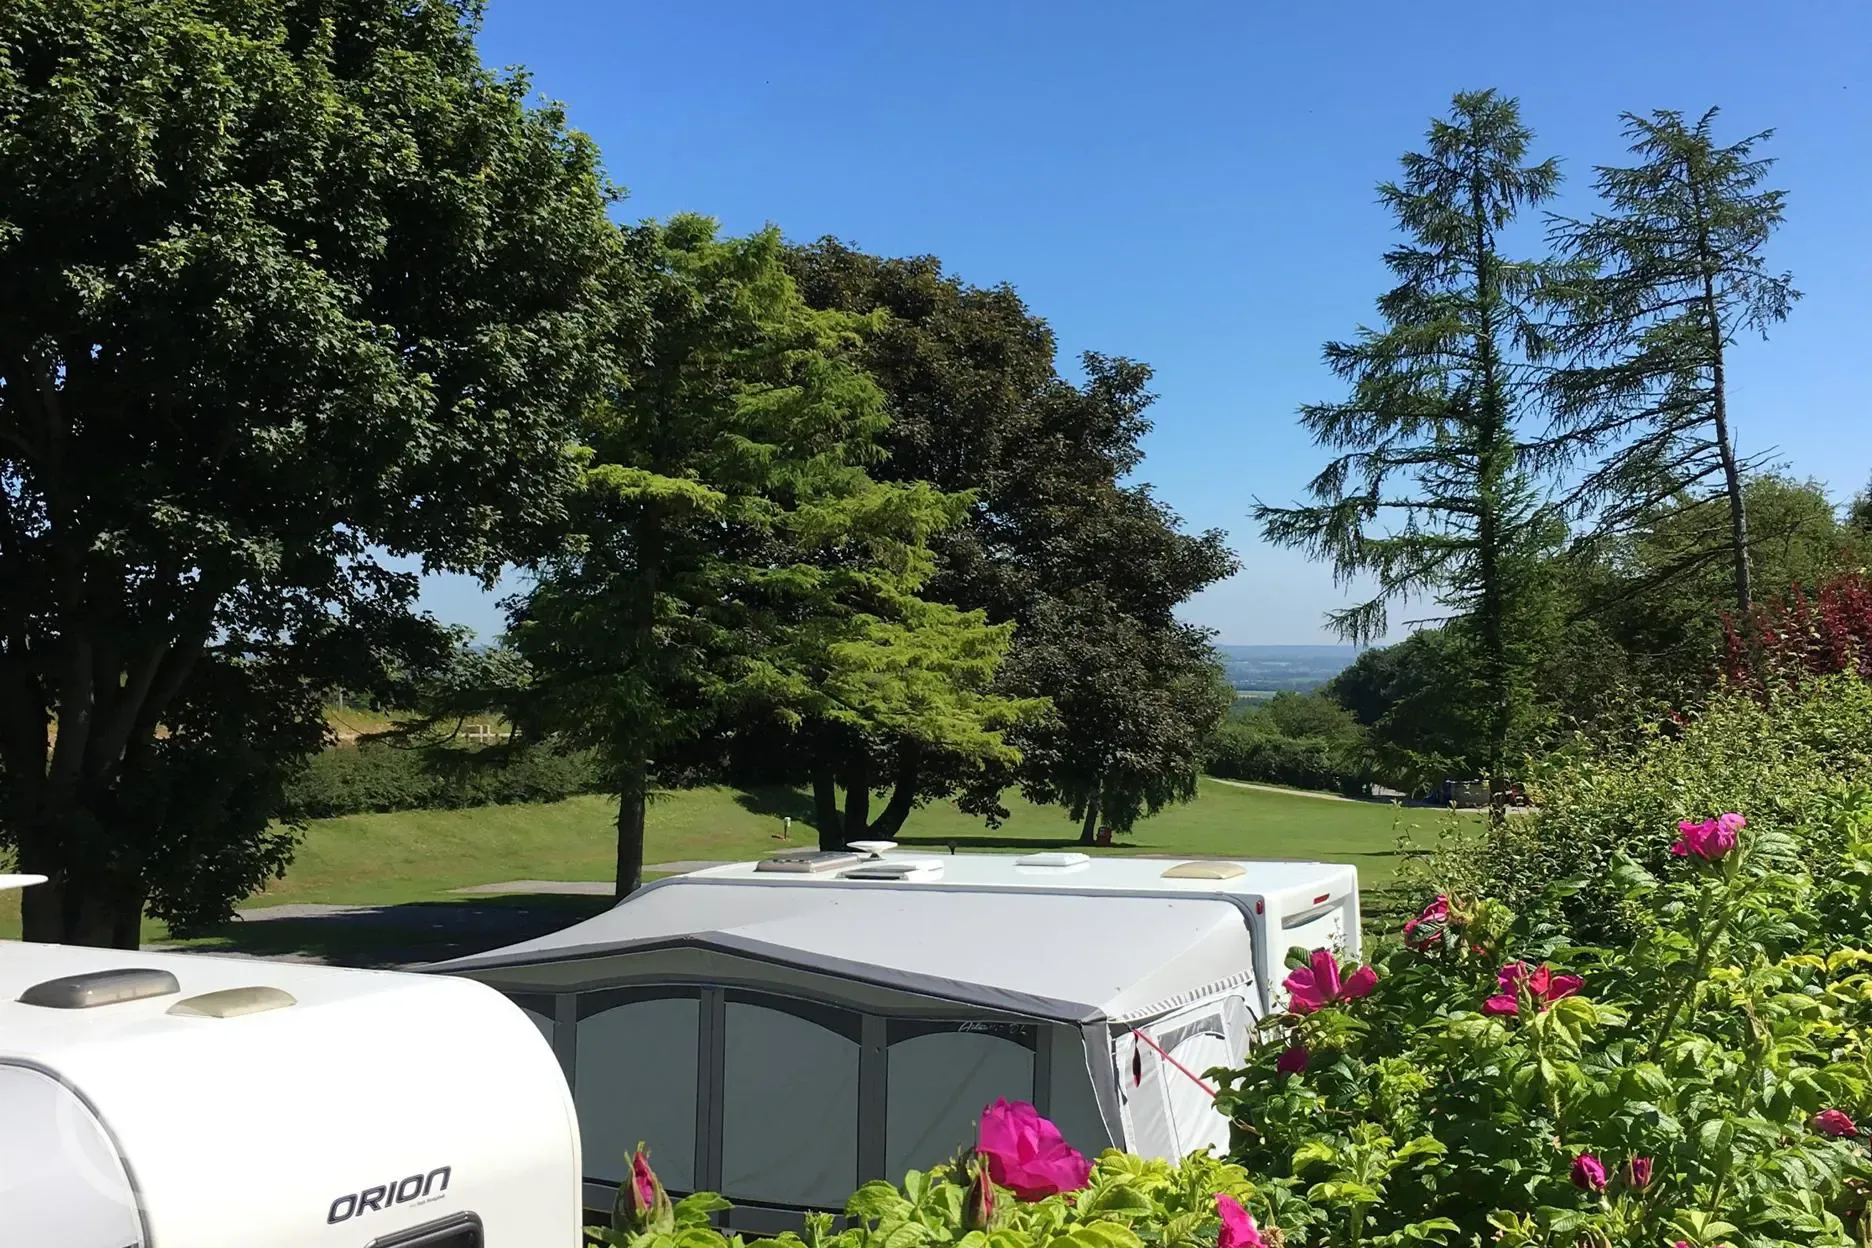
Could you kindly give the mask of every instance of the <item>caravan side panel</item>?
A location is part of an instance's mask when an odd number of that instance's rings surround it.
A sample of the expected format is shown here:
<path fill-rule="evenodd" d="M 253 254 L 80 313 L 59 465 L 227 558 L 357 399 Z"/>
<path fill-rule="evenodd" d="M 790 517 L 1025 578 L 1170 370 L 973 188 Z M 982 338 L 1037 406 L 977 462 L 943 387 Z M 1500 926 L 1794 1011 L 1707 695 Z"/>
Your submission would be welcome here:
<path fill-rule="evenodd" d="M 62 1248 L 143 1248 L 147 1244 L 129 1172 L 105 1126 L 78 1094 L 46 1070 L 0 1063 L 0 1228 L 0 1240 L 23 1245 L 58 1245 Z"/>

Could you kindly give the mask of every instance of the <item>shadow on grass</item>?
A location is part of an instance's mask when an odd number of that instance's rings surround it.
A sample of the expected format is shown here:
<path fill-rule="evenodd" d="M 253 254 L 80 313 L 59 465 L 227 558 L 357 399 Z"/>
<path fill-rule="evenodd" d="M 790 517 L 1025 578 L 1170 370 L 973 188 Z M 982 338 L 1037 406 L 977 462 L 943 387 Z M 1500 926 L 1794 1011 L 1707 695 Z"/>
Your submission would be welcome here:
<path fill-rule="evenodd" d="M 810 827 L 816 826 L 816 812 L 813 800 L 801 791 L 783 786 L 764 786 L 736 793 L 733 801 L 754 815 L 776 819 L 786 817 Z"/>
<path fill-rule="evenodd" d="M 609 897 L 550 894 L 524 895 L 339 907 L 318 914 L 240 919 L 215 934 L 173 944 L 176 948 L 194 952 L 319 961 L 334 965 L 370 968 L 406 966 L 470 955 L 555 932 L 607 909 L 614 903 Z"/>

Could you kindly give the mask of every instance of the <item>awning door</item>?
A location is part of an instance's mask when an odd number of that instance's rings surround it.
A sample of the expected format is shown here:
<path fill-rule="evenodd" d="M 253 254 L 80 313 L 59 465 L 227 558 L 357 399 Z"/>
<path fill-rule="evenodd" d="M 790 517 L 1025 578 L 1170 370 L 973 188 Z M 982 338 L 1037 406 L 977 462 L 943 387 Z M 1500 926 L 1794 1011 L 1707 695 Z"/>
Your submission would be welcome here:
<path fill-rule="evenodd" d="M 1175 1160 L 1206 1148 L 1226 1153 L 1229 1141 L 1229 1122 L 1214 1107 L 1214 1089 L 1206 1073 L 1213 1069 L 1239 1066 L 1245 1058 L 1254 1016 L 1243 987 L 1228 994 L 1115 1034 L 1112 1044 L 1121 1092 L 1121 1107 L 1128 1148 L 1143 1155 Z"/>

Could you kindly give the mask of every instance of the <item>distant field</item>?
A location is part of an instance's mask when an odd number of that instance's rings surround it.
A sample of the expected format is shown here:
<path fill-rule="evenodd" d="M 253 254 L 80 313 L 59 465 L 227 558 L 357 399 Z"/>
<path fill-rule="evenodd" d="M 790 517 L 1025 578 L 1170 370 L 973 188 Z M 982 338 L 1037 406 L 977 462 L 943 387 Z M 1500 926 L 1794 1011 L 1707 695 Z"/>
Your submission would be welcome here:
<path fill-rule="evenodd" d="M 557 803 L 354 816 L 314 822 L 287 877 L 245 904 L 248 908 L 300 902 L 379 905 L 424 901 L 460 902 L 453 888 L 518 879 L 608 881 L 613 877 L 614 805 L 601 797 L 580 797 Z M 1354 863 L 1365 888 L 1384 887 L 1394 876 L 1399 833 L 1432 828 L 1436 812 L 1235 788 L 1205 779 L 1198 800 L 1141 823 L 1133 837 L 1105 852 L 1206 855 L 1248 858 L 1309 858 Z M 746 859 L 781 848 L 781 817 L 793 816 L 793 844 L 812 844 L 811 803 L 803 793 L 783 789 L 749 792 L 711 788 L 672 793 L 652 806 L 645 862 Z M 1010 818 L 994 831 L 945 802 L 914 813 L 898 840 L 908 846 L 1004 852 L 1075 844 L 1076 828 L 1060 808 L 1036 806 L 1009 795 Z M 17 894 L 0 894 L 0 936 L 17 937 Z M 163 939 L 161 925 L 150 924 L 146 939 Z"/>

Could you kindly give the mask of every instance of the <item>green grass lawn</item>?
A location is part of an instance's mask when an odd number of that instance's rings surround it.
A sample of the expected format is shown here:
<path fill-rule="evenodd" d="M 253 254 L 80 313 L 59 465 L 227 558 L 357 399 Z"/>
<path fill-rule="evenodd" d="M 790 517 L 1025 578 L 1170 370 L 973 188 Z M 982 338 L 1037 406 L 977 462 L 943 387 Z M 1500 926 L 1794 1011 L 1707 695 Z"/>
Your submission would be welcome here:
<path fill-rule="evenodd" d="M 484 897 L 465 898 L 450 891 L 465 886 L 520 879 L 602 881 L 613 879 L 614 806 L 602 797 L 580 797 L 557 803 L 354 816 L 313 822 L 286 878 L 244 903 L 247 908 L 302 902 L 384 906 L 410 903 L 503 904 Z M 1393 878 L 1400 833 L 1430 833 L 1440 813 L 1239 788 L 1204 780 L 1197 800 L 1147 820 L 1108 853 L 1318 859 L 1355 864 L 1365 889 L 1382 888 Z M 809 798 L 795 791 L 709 788 L 667 794 L 650 811 L 646 863 L 757 858 L 782 847 L 781 817 L 792 816 L 792 844 L 814 844 Z M 1008 795 L 1009 817 L 996 831 L 944 802 L 914 812 L 898 839 L 907 846 L 1007 852 L 1075 845 L 1077 828 L 1059 807 L 1041 807 Z M 17 894 L 0 894 L 0 936 L 18 936 Z M 577 911 L 603 905 L 602 900 L 527 900 Z M 162 926 L 150 924 L 145 939 L 164 939 Z"/>

